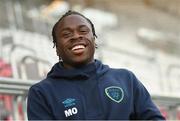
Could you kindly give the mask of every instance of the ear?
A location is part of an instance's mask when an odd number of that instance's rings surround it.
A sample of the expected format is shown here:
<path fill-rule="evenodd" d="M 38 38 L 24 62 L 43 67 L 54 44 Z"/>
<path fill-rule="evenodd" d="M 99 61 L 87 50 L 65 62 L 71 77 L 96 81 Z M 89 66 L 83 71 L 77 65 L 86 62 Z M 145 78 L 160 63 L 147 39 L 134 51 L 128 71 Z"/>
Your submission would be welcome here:
<path fill-rule="evenodd" d="M 59 56 L 59 51 L 56 47 L 56 55 Z"/>
<path fill-rule="evenodd" d="M 96 40 L 96 36 L 93 36 L 93 39 Z"/>
<path fill-rule="evenodd" d="M 59 58 L 59 61 L 63 61 L 60 55 L 60 53 L 58 49 L 56 47 L 56 54 Z"/>
<path fill-rule="evenodd" d="M 96 37 L 94 35 L 93 42 L 94 40 L 94 45 L 97 50 L 98 46 L 96 42 Z"/>
<path fill-rule="evenodd" d="M 95 41 L 95 47 L 97 50 L 98 46 L 97 43 Z"/>

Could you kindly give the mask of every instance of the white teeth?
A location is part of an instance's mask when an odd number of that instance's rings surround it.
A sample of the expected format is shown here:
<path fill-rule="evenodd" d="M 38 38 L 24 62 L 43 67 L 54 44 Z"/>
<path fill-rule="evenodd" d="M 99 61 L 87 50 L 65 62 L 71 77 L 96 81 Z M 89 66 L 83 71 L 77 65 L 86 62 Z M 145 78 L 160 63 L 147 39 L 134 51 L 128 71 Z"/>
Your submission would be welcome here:
<path fill-rule="evenodd" d="M 83 49 L 86 47 L 83 45 L 77 45 L 73 47 L 72 50 Z"/>

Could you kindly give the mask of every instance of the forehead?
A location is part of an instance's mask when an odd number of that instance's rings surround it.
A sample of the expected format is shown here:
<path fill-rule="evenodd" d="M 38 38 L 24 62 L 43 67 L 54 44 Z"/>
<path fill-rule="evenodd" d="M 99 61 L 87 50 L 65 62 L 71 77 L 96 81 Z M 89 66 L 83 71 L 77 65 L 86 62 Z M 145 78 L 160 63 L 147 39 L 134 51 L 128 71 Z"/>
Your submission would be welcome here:
<path fill-rule="evenodd" d="M 79 15 L 77 15 L 71 14 L 73 15 L 69 15 L 63 18 L 59 23 L 58 27 L 61 31 L 61 29 L 70 28 L 76 28 L 76 27 L 84 25 L 90 28 L 91 28 L 91 26 L 89 22 L 83 17 Z"/>

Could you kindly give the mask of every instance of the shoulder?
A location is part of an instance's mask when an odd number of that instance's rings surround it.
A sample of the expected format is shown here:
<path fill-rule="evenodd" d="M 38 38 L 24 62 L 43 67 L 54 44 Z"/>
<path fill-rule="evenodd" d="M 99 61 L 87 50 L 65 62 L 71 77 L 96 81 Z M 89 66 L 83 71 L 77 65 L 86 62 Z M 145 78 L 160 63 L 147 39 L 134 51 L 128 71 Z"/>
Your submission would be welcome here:
<path fill-rule="evenodd" d="M 137 90 L 146 91 L 147 92 L 146 88 L 145 87 L 141 81 L 142 80 L 138 80 L 140 79 L 134 74 L 135 73 L 130 70 L 122 68 L 123 69 L 115 69 L 113 68 L 111 69 L 113 73 L 115 73 L 118 77 L 119 75 L 119 78 L 123 79 L 125 83 L 133 85 L 132 86 L 134 91 L 136 92 Z"/>
<path fill-rule="evenodd" d="M 123 68 L 110 68 L 108 72 L 113 75 L 116 76 L 118 76 L 124 78 L 133 79 L 135 76 L 133 72 L 127 69 Z"/>
<path fill-rule="evenodd" d="M 106 75 L 111 78 L 115 78 L 117 80 L 121 81 L 123 83 L 127 83 L 125 84 L 132 85 L 133 87 L 137 87 L 142 85 L 142 83 L 140 81 L 132 71 L 128 69 L 122 68 L 116 69 L 118 68 L 110 68 L 107 74 Z"/>
<path fill-rule="evenodd" d="M 47 90 L 50 86 L 51 88 L 52 83 L 51 80 L 46 78 L 47 79 L 44 79 L 34 84 L 29 88 L 29 92 L 35 91 L 40 92 Z"/>

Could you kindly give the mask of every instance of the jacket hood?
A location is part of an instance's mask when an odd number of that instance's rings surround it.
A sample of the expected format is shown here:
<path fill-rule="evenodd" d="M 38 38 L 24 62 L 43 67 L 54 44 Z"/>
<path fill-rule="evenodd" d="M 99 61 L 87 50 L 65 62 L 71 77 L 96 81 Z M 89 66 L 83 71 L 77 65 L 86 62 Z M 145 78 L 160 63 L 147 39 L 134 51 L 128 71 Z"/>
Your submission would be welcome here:
<path fill-rule="evenodd" d="M 103 74 L 108 71 L 109 67 L 109 66 L 102 64 L 99 60 L 95 60 L 94 62 L 79 68 L 73 69 L 68 69 L 64 68 L 60 62 L 59 62 L 55 64 L 47 75 L 47 78 L 54 78 L 59 79 L 57 78 L 66 79 L 87 79 L 92 75 L 97 74 L 97 76 L 99 76 Z"/>

